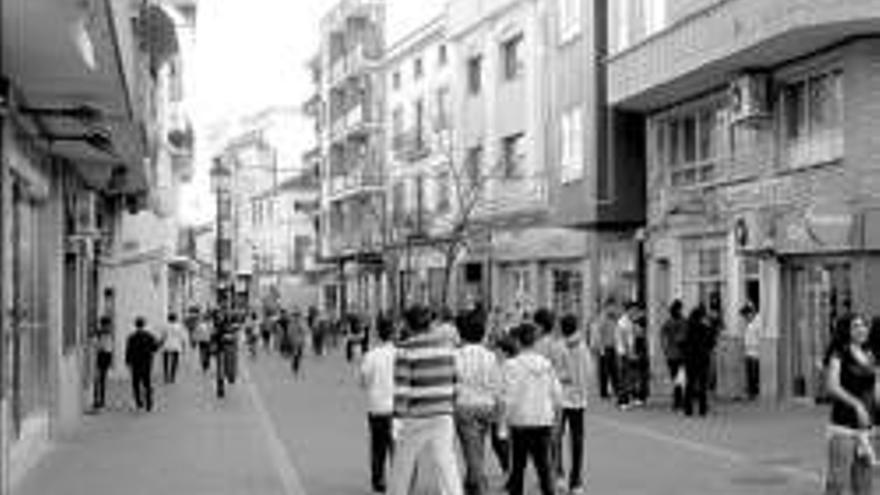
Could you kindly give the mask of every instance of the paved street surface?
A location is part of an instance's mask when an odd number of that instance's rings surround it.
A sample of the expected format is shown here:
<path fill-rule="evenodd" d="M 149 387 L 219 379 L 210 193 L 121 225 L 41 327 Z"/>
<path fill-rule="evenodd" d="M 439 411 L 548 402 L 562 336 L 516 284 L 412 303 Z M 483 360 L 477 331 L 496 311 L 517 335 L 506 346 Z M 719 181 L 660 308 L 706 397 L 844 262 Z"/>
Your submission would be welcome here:
<path fill-rule="evenodd" d="M 115 390 L 117 398 L 111 411 L 89 418 L 79 435 L 59 445 L 21 484 L 16 495 L 191 494 L 344 495 L 368 494 L 366 423 L 362 396 L 356 385 L 353 368 L 346 364 L 340 352 L 320 360 L 308 358 L 304 377 L 297 380 L 276 356 L 263 356 L 251 363 L 245 377 L 222 402 L 214 398 L 211 383 L 196 370 L 187 370 L 179 384 L 159 388 L 159 408 L 150 415 L 127 410 L 127 389 Z M 664 404 L 622 414 L 606 404 L 594 400 L 587 422 L 587 492 L 608 495 L 653 494 L 742 494 L 793 495 L 821 493 L 820 476 L 824 459 L 824 409 L 789 405 L 785 410 L 742 404 L 722 404 L 707 420 L 688 419 L 668 413 Z M 417 494 L 433 494 L 429 470 L 421 469 Z M 491 482 L 497 493 L 501 482 L 497 467 L 491 462 Z"/>

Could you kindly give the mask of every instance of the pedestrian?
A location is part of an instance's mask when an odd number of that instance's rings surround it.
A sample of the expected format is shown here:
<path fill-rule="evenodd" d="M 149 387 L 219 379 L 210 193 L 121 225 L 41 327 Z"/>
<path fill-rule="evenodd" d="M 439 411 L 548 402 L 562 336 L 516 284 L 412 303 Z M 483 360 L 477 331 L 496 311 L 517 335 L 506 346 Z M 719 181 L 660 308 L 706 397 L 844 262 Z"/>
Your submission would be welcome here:
<path fill-rule="evenodd" d="M 251 359 L 256 358 L 258 346 L 260 338 L 260 322 L 257 314 L 255 311 L 250 313 L 248 320 L 245 322 L 244 326 L 245 342 Z"/>
<path fill-rule="evenodd" d="M 634 370 L 633 389 L 634 405 L 644 405 L 647 401 L 650 394 L 650 358 L 647 334 L 647 320 L 643 305 L 640 303 L 634 303 L 632 320 L 633 324 L 633 336 Z"/>
<path fill-rule="evenodd" d="M 275 322 L 271 314 L 266 310 L 260 323 L 260 333 L 263 344 L 264 351 L 268 354 L 271 350 L 271 339 Z"/>
<path fill-rule="evenodd" d="M 757 399 L 760 393 L 760 344 L 761 332 L 760 319 L 757 310 L 751 303 L 747 303 L 741 309 L 740 313 L 743 319 L 745 326 L 743 336 L 745 356 L 746 388 L 747 396 L 749 400 L 753 400 Z"/>
<path fill-rule="evenodd" d="M 567 314 L 560 321 L 561 332 L 566 344 L 565 367 L 565 376 L 570 378 L 562 384 L 562 409 L 559 434 L 559 439 L 564 439 L 564 435 L 568 429 L 571 463 L 568 479 L 568 493 L 572 495 L 582 495 L 584 491 L 583 475 L 584 453 L 584 430 L 585 412 L 587 404 L 589 376 L 591 365 L 590 354 L 583 336 L 579 329 L 577 317 L 572 314 Z M 555 459 L 557 471 L 560 479 L 564 479 L 563 457 L 559 454 Z"/>
<path fill-rule="evenodd" d="M 637 378 L 637 357 L 635 353 L 635 324 L 633 320 L 636 305 L 632 302 L 625 302 L 624 309 L 615 326 L 615 349 L 618 360 L 617 369 L 618 373 L 617 382 L 617 404 L 620 409 L 625 411 L 634 406 L 641 405 L 639 400 L 635 396 L 635 386 Z"/>
<path fill-rule="evenodd" d="M 290 323 L 288 331 L 290 342 L 290 348 L 291 366 L 294 376 L 299 377 L 301 374 L 302 360 L 306 344 L 307 336 L 307 330 L 301 314 L 297 308 L 292 312 L 292 319 Z"/>
<path fill-rule="evenodd" d="M 485 324 L 475 318 L 463 318 L 458 333 L 464 344 L 457 350 L 455 364 L 457 377 L 455 411 L 455 424 L 466 470 L 464 482 L 464 491 L 466 495 L 482 495 L 488 493 L 488 482 L 484 465 L 485 441 L 489 435 L 493 424 L 497 423 L 500 410 L 501 388 L 501 379 L 499 362 L 495 354 L 483 344 L 485 333 Z M 436 331 L 441 334 L 447 333 L 440 325 Z"/>
<path fill-rule="evenodd" d="M 293 343 L 291 338 L 290 329 L 291 321 L 286 310 L 282 309 L 279 314 L 278 318 L 276 319 L 273 331 L 279 354 L 285 359 L 290 358 L 293 348 Z"/>
<path fill-rule="evenodd" d="M 614 302 L 609 300 L 605 304 L 599 316 L 594 333 L 592 331 L 594 352 L 597 356 L 600 393 L 601 399 L 609 399 L 618 393 L 618 360 L 615 335 L 618 317 L 617 310 Z"/>
<path fill-rule="evenodd" d="M 708 394 L 712 354 L 717 341 L 715 329 L 710 321 L 705 307 L 701 302 L 689 315 L 687 327 L 687 336 L 685 342 L 685 366 L 686 380 L 684 410 L 685 415 L 689 416 L 693 414 L 694 401 L 696 402 L 700 416 L 706 416 L 708 412 Z"/>
<path fill-rule="evenodd" d="M 146 329 L 146 319 L 140 316 L 135 319 L 135 331 L 128 337 L 126 345 L 126 363 L 130 371 L 134 399 L 137 409 L 145 409 L 150 412 L 153 406 L 152 387 L 152 369 L 153 357 L 160 347 L 160 343 L 153 334 Z"/>
<path fill-rule="evenodd" d="M 360 367 L 360 385 L 366 390 L 368 398 L 368 422 L 370 441 L 370 461 L 371 485 L 374 493 L 385 493 L 387 487 L 385 473 L 386 464 L 393 454 L 394 363 L 396 350 L 393 342 L 394 334 L 394 323 L 389 319 L 382 317 L 377 323 L 377 336 L 380 344 L 365 354 Z"/>
<path fill-rule="evenodd" d="M 199 318 L 193 333 L 193 344 L 198 350 L 199 359 L 203 374 L 208 372 L 210 365 L 211 350 L 210 348 L 212 331 L 210 314 L 207 312 Z"/>
<path fill-rule="evenodd" d="M 355 352 L 357 348 L 361 343 L 363 329 L 359 317 L 353 313 L 349 313 L 344 319 L 345 336 L 346 338 L 345 347 L 346 361 L 353 364 L 355 356 Z"/>
<path fill-rule="evenodd" d="M 326 318 L 317 315 L 313 320 L 313 325 L 311 326 L 313 351 L 316 356 L 321 357 L 324 353 L 324 344 L 329 332 L 329 323 Z"/>
<path fill-rule="evenodd" d="M 394 412 L 400 423 L 400 429 L 392 469 L 391 495 L 409 495 L 409 490 L 418 457 L 423 450 L 427 449 L 433 462 L 442 493 L 446 495 L 462 495 L 462 483 L 455 453 L 455 434 L 453 417 L 456 376 L 454 350 L 445 337 L 431 329 L 430 312 L 424 306 L 416 305 L 406 310 L 405 319 L 411 336 L 399 344 L 395 362 Z"/>
<path fill-rule="evenodd" d="M 563 385 L 571 379 L 566 374 L 566 348 L 563 340 L 557 329 L 556 315 L 547 308 L 539 308 L 531 319 L 524 315 L 522 321 L 533 320 L 537 325 L 540 335 L 535 345 L 535 351 L 549 360 L 553 367 L 557 377 Z M 561 462 L 562 452 L 561 417 L 557 417 L 557 422 L 554 426 L 552 449 L 553 465 L 557 466 Z M 562 479 L 559 479 L 561 491 Z"/>
<path fill-rule="evenodd" d="M 459 333 L 459 328 L 456 323 L 454 314 L 450 308 L 446 306 L 441 306 L 437 311 L 434 323 L 437 327 L 438 332 L 446 336 L 452 346 L 456 347 L 461 344 L 461 337 Z"/>
<path fill-rule="evenodd" d="M 93 409 L 97 411 L 103 408 L 105 404 L 107 376 L 112 365 L 114 344 L 113 337 L 112 319 L 106 315 L 100 318 L 93 338 L 94 342 L 95 356 L 95 377 L 93 395 Z"/>
<path fill-rule="evenodd" d="M 509 429 L 512 451 L 512 463 L 508 483 L 509 495 L 523 495 L 525 466 L 530 457 L 537 474 L 542 495 L 552 495 L 554 491 L 554 473 L 552 457 L 554 430 L 562 399 L 561 385 L 550 361 L 535 350 L 538 333 L 537 327 L 528 321 L 511 330 L 519 345 L 520 353 L 505 364 L 503 371 L 503 396 L 505 424 Z"/>
<path fill-rule="evenodd" d="M 872 466 L 877 460 L 870 442 L 870 432 L 876 425 L 877 406 L 880 401 L 878 396 L 876 372 L 877 361 L 867 347 L 869 334 L 865 318 L 859 315 L 853 315 L 841 319 L 836 326 L 834 337 L 824 359 L 827 376 L 827 390 L 832 402 L 830 421 L 828 428 L 828 464 L 825 491 L 826 495 L 872 495 Z"/>
<path fill-rule="evenodd" d="M 179 322 L 176 313 L 171 313 L 168 318 L 168 322 L 164 329 L 161 339 L 163 360 L 163 364 L 164 380 L 166 384 L 171 384 L 175 382 L 180 356 L 186 345 L 187 335 L 183 325 Z"/>
<path fill-rule="evenodd" d="M 688 330 L 687 323 L 683 315 L 683 303 L 676 298 L 669 307 L 669 317 L 663 325 L 660 332 L 661 346 L 666 359 L 670 379 L 673 385 L 673 411 L 682 410 L 684 403 L 684 386 L 686 381 L 684 366 L 684 348 Z"/>

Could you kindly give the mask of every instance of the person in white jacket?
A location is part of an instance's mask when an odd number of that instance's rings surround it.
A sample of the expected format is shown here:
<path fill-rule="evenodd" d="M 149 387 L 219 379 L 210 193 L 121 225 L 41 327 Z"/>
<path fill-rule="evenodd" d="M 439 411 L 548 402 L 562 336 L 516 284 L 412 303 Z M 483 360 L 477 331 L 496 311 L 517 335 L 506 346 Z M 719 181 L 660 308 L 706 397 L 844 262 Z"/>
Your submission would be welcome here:
<path fill-rule="evenodd" d="M 508 486 L 510 495 L 522 495 L 525 469 L 529 456 L 537 473 L 542 495 L 552 495 L 554 491 L 554 470 L 552 464 L 553 433 L 562 402 L 562 388 L 550 360 L 534 351 L 534 347 L 539 331 L 533 323 L 523 323 L 512 330 L 512 334 L 519 344 L 521 353 L 505 363 L 503 371 L 503 399 L 505 423 L 509 428 L 512 451 L 512 461 Z"/>

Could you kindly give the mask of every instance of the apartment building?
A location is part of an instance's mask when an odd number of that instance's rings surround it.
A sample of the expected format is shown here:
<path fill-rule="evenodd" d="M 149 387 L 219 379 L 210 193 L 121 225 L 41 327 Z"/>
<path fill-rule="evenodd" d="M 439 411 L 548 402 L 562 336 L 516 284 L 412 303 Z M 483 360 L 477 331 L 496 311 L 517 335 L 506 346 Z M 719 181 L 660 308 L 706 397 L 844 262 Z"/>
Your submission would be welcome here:
<path fill-rule="evenodd" d="M 321 262 L 337 266 L 337 270 L 322 280 L 321 305 L 325 310 L 336 314 L 351 311 L 373 313 L 380 307 L 383 300 L 382 266 L 385 205 L 383 171 L 383 134 L 382 115 L 384 92 L 381 64 L 385 51 L 385 2 L 365 0 L 343 0 L 332 7 L 320 23 L 320 50 L 311 63 L 315 92 L 304 107 L 315 117 L 321 179 L 320 204 L 318 217 L 319 257 Z"/>
<path fill-rule="evenodd" d="M 454 156 L 463 176 L 481 191 L 470 228 L 472 238 L 457 274 L 459 305 L 467 306 L 477 302 L 515 314 L 554 304 L 561 311 L 583 313 L 586 237 L 583 233 L 557 226 L 553 221 L 554 206 L 550 188 L 555 173 L 554 164 L 547 160 L 548 150 L 556 138 L 545 124 L 551 119 L 552 68 L 548 50 L 551 43 L 544 3 L 528 1 L 494 1 L 474 2 L 455 0 L 448 4 L 447 30 L 455 61 L 452 89 L 454 133 Z"/>
<path fill-rule="evenodd" d="M 742 396 L 742 324 L 737 311 L 747 302 L 759 308 L 761 325 L 761 393 L 765 398 L 818 397 L 822 389 L 821 359 L 836 318 L 849 311 L 880 314 L 880 174 L 876 125 L 880 116 L 880 3 L 859 1 L 748 0 L 702 1 L 629 0 L 609 3 L 610 42 L 607 69 L 607 94 L 611 111 L 642 122 L 620 136 L 626 143 L 644 139 L 648 190 L 647 260 L 651 328 L 658 328 L 672 299 L 681 298 L 689 309 L 701 303 L 720 312 L 725 327 L 718 355 L 719 394 Z"/>
<path fill-rule="evenodd" d="M 384 63 L 387 123 L 385 163 L 387 172 L 388 224 L 388 250 L 397 263 L 390 263 L 388 268 L 398 273 L 387 273 L 389 285 L 395 293 L 390 303 L 401 306 L 417 302 L 435 305 L 445 304 L 447 276 L 444 239 L 456 222 L 457 190 L 461 185 L 454 164 L 452 145 L 452 77 L 456 61 L 446 38 L 446 19 L 444 15 L 435 18 L 390 45 Z"/>

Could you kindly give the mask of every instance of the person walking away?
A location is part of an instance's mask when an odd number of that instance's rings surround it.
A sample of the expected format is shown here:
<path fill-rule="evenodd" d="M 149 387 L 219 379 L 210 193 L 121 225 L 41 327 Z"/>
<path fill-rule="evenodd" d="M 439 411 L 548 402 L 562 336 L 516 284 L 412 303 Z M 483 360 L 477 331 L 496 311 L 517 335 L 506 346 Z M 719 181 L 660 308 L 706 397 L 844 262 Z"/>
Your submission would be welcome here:
<path fill-rule="evenodd" d="M 531 459 L 537 474 L 542 495 L 554 495 L 554 470 L 552 466 L 552 454 L 554 430 L 562 399 L 562 387 L 549 360 L 535 351 L 538 329 L 533 323 L 525 322 L 514 328 L 512 332 L 520 347 L 520 353 L 505 364 L 502 372 L 503 380 L 502 393 L 504 408 L 505 424 L 509 429 L 512 451 L 512 461 L 508 486 L 510 495 L 523 495 L 524 474 L 528 459 Z"/>
<path fill-rule="evenodd" d="M 670 379 L 673 385 L 673 402 L 672 407 L 673 411 L 682 410 L 684 403 L 684 385 L 685 381 L 684 362 L 684 347 L 687 336 L 687 323 L 683 315 L 683 305 L 681 301 L 676 299 L 671 304 L 669 310 L 669 317 L 662 326 L 660 332 L 661 346 L 666 359 Z"/>
<path fill-rule="evenodd" d="M 624 307 L 624 311 L 618 320 L 615 329 L 615 348 L 618 359 L 618 383 L 617 398 L 618 407 L 623 411 L 640 404 L 634 403 L 634 385 L 636 377 L 637 365 L 635 351 L 635 325 L 633 321 L 635 306 L 633 302 L 627 302 Z"/>
<path fill-rule="evenodd" d="M 327 319 L 322 317 L 316 316 L 313 323 L 310 327 L 312 331 L 312 342 L 314 355 L 320 357 L 324 355 L 324 342 L 329 332 Z"/>
<path fill-rule="evenodd" d="M 633 395 L 635 405 L 644 405 L 647 401 L 650 394 L 650 355 L 647 334 L 647 316 L 642 303 L 636 303 L 634 307 L 632 320 L 633 322 L 634 336 L 633 340 L 634 364 L 635 369 Z"/>
<path fill-rule="evenodd" d="M 365 354 L 360 367 L 360 386 L 366 390 L 368 398 L 368 422 L 370 441 L 370 462 L 371 484 L 374 493 L 385 493 L 387 487 L 385 472 L 386 463 L 393 453 L 393 442 L 394 367 L 396 349 L 393 343 L 394 327 L 392 321 L 383 317 L 377 323 L 377 336 L 380 344 Z"/>
<path fill-rule="evenodd" d="M 135 331 L 127 338 L 125 361 L 130 370 L 134 401 L 137 409 L 145 409 L 150 412 L 153 406 L 152 387 L 152 368 L 153 358 L 160 346 L 159 342 L 154 335 L 146 329 L 146 320 L 142 317 L 136 317 L 135 322 Z"/>
<path fill-rule="evenodd" d="M 168 322 L 163 332 L 161 340 L 163 355 L 163 364 L 164 380 L 166 384 L 171 384 L 175 382 L 180 356 L 184 350 L 187 337 L 186 331 L 175 313 L 171 313 L 168 318 Z"/>
<path fill-rule="evenodd" d="M 419 455 L 423 450 L 427 449 L 435 467 L 442 495 L 462 495 L 462 482 L 454 449 L 455 435 L 453 417 L 456 376 L 454 350 L 443 336 L 431 330 L 430 313 L 424 306 L 416 305 L 406 311 L 405 318 L 410 334 L 409 338 L 399 344 L 395 360 L 394 415 L 400 422 L 400 430 L 393 463 L 390 495 L 409 495 L 410 485 Z"/>
<path fill-rule="evenodd" d="M 553 367 L 557 377 L 562 384 L 569 384 L 570 378 L 566 373 L 566 348 L 564 342 L 557 329 L 556 315 L 547 308 L 540 308 L 534 313 L 533 321 L 537 324 L 540 335 L 535 345 L 535 351 L 549 360 Z M 562 455 L 562 445 L 561 426 L 558 422 L 562 417 L 557 417 L 557 424 L 555 424 L 552 447 L 553 466 L 557 466 Z"/>
<path fill-rule="evenodd" d="M 570 441 L 571 463 L 568 479 L 568 490 L 571 495 L 580 495 L 584 494 L 583 474 L 584 452 L 584 423 L 587 404 L 589 377 L 591 366 L 590 354 L 583 336 L 579 329 L 577 317 L 572 314 L 567 314 L 560 320 L 560 327 L 566 345 L 565 374 L 570 378 L 567 383 L 562 384 L 562 408 L 559 437 L 563 439 L 567 428 Z M 562 455 L 556 458 L 556 469 L 561 480 L 565 476 Z"/>
<path fill-rule="evenodd" d="M 363 329 L 359 317 L 352 313 L 343 318 L 346 332 L 345 353 L 346 351 L 346 362 L 350 363 L 354 362 L 356 348 L 361 344 Z"/>
<path fill-rule="evenodd" d="M 105 315 L 100 318 L 94 337 L 95 361 L 95 377 L 93 393 L 93 408 L 96 412 L 100 410 L 105 406 L 107 376 L 112 365 L 114 344 L 113 337 L 112 321 L 110 317 Z"/>
<path fill-rule="evenodd" d="M 499 465 L 504 473 L 506 479 L 508 478 L 510 466 L 510 444 L 506 429 L 502 425 L 503 402 L 498 404 L 499 409 L 495 421 L 491 424 L 490 437 L 491 445 Z M 518 352 L 517 345 L 514 338 L 510 334 L 509 329 L 501 328 L 496 330 L 494 335 L 490 335 L 487 340 L 489 349 L 493 352 L 499 365 L 499 369 L 503 368 L 504 363 L 516 356 Z"/>
<path fill-rule="evenodd" d="M 258 346 L 260 338 L 259 331 L 260 333 L 260 323 L 256 312 L 251 312 L 249 318 L 246 322 L 244 327 L 245 341 L 249 354 L 252 359 L 256 358 Z"/>
<path fill-rule="evenodd" d="M 207 373 L 210 366 L 211 348 L 210 350 L 211 332 L 210 315 L 207 313 L 200 317 L 193 332 L 193 345 L 198 349 L 199 361 L 203 373 Z"/>
<path fill-rule="evenodd" d="M 706 416 L 708 412 L 708 394 L 711 362 L 711 358 L 717 339 L 703 304 L 699 304 L 691 313 L 688 318 L 687 335 L 685 342 L 685 363 L 686 383 L 684 407 L 684 413 L 688 416 L 693 415 L 694 402 L 696 402 L 700 416 Z"/>
<path fill-rule="evenodd" d="M 307 331 L 302 316 L 298 310 L 294 310 L 290 324 L 289 329 L 291 368 L 295 376 L 299 377 L 301 373 L 302 360 L 307 338 Z"/>
<path fill-rule="evenodd" d="M 457 348 L 461 343 L 461 338 L 459 328 L 456 324 L 453 312 L 450 308 L 443 306 L 437 312 L 435 323 L 438 332 L 446 336 L 452 346 Z"/>
<path fill-rule="evenodd" d="M 271 350 L 271 340 L 273 329 L 275 323 L 273 317 L 266 311 L 260 323 L 260 334 L 263 344 L 264 352 L 268 354 Z"/>
<path fill-rule="evenodd" d="M 751 303 L 746 303 L 740 312 L 745 324 L 743 336 L 745 355 L 746 389 L 748 399 L 754 401 L 759 397 L 760 391 L 760 340 L 761 332 L 760 319 L 757 311 Z"/>
<path fill-rule="evenodd" d="M 455 362 L 456 375 L 458 379 L 456 386 L 455 423 L 466 470 L 464 484 L 465 495 L 483 495 L 488 493 L 488 483 L 484 464 L 485 442 L 500 411 L 501 378 L 499 364 L 496 355 L 484 345 L 485 325 L 474 318 L 463 318 L 460 327 L 460 334 L 464 345 L 457 350 Z M 444 333 L 443 327 L 438 327 L 437 332 Z"/>
<path fill-rule="evenodd" d="M 826 370 L 826 388 L 832 402 L 830 421 L 828 428 L 828 462 L 825 491 L 826 495 L 873 495 L 872 464 L 876 462 L 876 454 L 871 447 L 869 435 L 871 428 L 876 426 L 876 411 L 878 400 L 876 369 L 877 361 L 867 348 L 868 330 L 865 319 L 858 315 L 843 318 L 837 323 L 834 336 L 824 359 Z"/>
<path fill-rule="evenodd" d="M 615 337 L 618 316 L 613 302 L 607 302 L 599 317 L 596 327 L 594 346 L 594 351 L 598 357 L 599 389 L 601 399 L 609 399 L 618 393 L 619 384 L 618 379 L 618 358 Z"/>
<path fill-rule="evenodd" d="M 278 351 L 283 358 L 290 358 L 292 351 L 292 341 L 290 333 L 290 329 L 291 321 L 286 310 L 281 310 L 274 326 L 274 336 L 277 343 L 277 347 Z"/>

